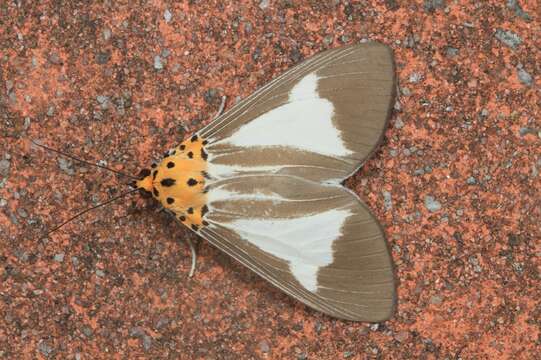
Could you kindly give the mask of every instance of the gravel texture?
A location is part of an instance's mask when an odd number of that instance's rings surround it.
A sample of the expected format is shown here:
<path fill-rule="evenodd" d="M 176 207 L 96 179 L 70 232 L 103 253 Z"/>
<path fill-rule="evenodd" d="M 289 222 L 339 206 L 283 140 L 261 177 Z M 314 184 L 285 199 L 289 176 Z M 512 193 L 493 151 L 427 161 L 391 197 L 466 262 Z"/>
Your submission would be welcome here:
<path fill-rule="evenodd" d="M 0 358 L 98 359 L 102 358 L 259 359 L 500 359 L 534 359 L 541 353 L 541 229 L 541 112 L 541 3 L 533 0 L 484 1 L 398 0 L 334 1 L 151 1 L 132 6 L 115 2 L 4 1 L 0 3 L 0 342 Z M 103 161 L 119 171 L 134 174 L 176 143 L 212 119 L 224 94 L 228 97 L 226 109 L 296 63 L 324 49 L 369 39 L 384 42 L 394 49 L 400 96 L 380 150 L 345 184 L 365 200 L 383 225 L 395 261 L 399 307 L 391 320 L 378 324 L 352 323 L 331 319 L 300 305 L 177 224 L 152 203 L 134 196 L 88 213 L 46 238 L 47 230 L 85 208 L 125 191 L 128 179 L 46 152 L 29 142 L 30 138 L 93 162 Z M 190 259 L 184 237 L 196 242 L 199 256 L 196 276 L 188 278 Z"/>

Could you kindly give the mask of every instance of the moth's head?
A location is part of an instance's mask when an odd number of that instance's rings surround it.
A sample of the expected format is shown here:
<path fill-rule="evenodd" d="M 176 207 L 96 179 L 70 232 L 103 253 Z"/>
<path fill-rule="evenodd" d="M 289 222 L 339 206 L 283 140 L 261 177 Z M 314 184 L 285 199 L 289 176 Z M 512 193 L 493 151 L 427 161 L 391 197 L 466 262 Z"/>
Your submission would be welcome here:
<path fill-rule="evenodd" d="M 129 186 L 134 189 L 138 189 L 140 193 L 143 197 L 151 197 L 152 193 L 153 183 L 150 169 L 145 168 L 142 169 L 137 177 L 139 179 L 130 182 Z"/>

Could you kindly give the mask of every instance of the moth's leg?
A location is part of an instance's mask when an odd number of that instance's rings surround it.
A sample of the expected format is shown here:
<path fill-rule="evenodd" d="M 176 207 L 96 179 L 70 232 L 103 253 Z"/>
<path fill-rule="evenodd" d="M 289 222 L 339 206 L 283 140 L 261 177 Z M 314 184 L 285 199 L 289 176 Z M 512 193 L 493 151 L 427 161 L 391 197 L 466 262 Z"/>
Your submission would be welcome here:
<path fill-rule="evenodd" d="M 188 276 L 191 277 L 193 277 L 195 271 L 196 265 L 196 257 L 197 257 L 195 248 L 190 238 L 186 237 L 185 240 L 187 243 L 191 251 L 192 258 L 192 262 L 189 274 Z"/>
<path fill-rule="evenodd" d="M 219 108 L 213 119 L 213 120 L 220 116 L 223 112 L 225 107 L 225 103 L 227 98 L 228 97 L 224 95 L 223 97 L 222 95 L 221 103 Z"/>
<path fill-rule="evenodd" d="M 197 255 L 195 247 L 190 239 L 191 238 L 186 237 L 185 240 L 188 245 L 190 249 L 191 253 L 192 262 L 189 274 L 188 277 L 193 277 L 194 273 L 195 273 L 196 265 Z M 160 204 L 160 209 L 157 209 L 157 213 L 158 212 L 164 211 L 165 213 L 170 215 L 174 217 L 178 222 L 182 224 L 177 218 L 175 215 L 175 213 L 170 210 L 165 208 L 161 205 Z"/>
<path fill-rule="evenodd" d="M 188 245 L 189 248 L 192 253 L 192 266 L 190 266 L 190 272 L 188 273 L 188 277 L 192 277 L 195 272 L 195 267 L 197 264 L 197 252 L 195 251 L 195 247 L 193 244 L 192 239 L 191 241 L 188 237 L 184 239 Z M 173 212 L 169 210 L 164 208 L 165 212 L 171 215 L 177 222 L 183 226 L 186 226 L 179 221 L 177 218 Z"/>

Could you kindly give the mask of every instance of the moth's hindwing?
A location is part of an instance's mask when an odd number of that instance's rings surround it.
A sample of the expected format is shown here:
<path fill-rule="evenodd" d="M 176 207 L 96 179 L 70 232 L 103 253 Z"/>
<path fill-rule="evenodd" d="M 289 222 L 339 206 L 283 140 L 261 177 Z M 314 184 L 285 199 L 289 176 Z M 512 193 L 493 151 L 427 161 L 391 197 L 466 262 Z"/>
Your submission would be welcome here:
<path fill-rule="evenodd" d="M 380 224 L 356 195 L 339 184 L 356 170 L 374 151 L 383 135 L 394 100 L 395 76 L 391 50 L 385 46 L 373 42 L 326 51 L 296 66 L 257 91 L 197 133 L 204 155 L 204 177 L 198 180 L 198 184 L 204 183 L 204 194 L 197 197 L 201 217 L 187 218 L 192 228 L 214 245 L 239 261 L 285 292 L 313 308 L 338 318 L 379 322 L 390 317 L 395 305 L 395 287 L 391 260 Z M 185 202 L 175 201 L 177 215 L 182 219 L 186 217 Z M 174 188 L 161 188 L 167 197 L 175 195 Z"/>
<path fill-rule="evenodd" d="M 357 196 L 344 187 L 332 185 L 325 185 L 286 175 L 254 175 L 230 178 L 215 183 L 208 192 L 209 212 L 206 216 L 209 225 L 200 229 L 200 234 L 212 243 L 293 297 L 318 310 L 338 318 L 354 320 L 379 321 L 389 317 L 394 303 L 394 286 L 392 264 L 381 228 L 368 209 Z"/>

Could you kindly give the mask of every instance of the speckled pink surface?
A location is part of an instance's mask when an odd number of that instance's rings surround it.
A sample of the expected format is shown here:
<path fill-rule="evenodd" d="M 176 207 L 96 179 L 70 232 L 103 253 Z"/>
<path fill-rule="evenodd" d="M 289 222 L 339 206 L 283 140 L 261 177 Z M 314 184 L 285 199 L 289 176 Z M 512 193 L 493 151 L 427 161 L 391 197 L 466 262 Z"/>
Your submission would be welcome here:
<path fill-rule="evenodd" d="M 268 359 L 456 359 L 534 359 L 541 353 L 541 229 L 541 183 L 540 5 L 538 1 L 277 1 L 186 1 L 178 3 L 157 1 L 129 5 L 65 2 L 2 2 L 0 10 L 0 358 L 95 359 L 99 358 Z M 298 304 L 203 241 L 198 241 L 199 265 L 195 278 L 187 278 L 191 258 L 182 238 L 195 236 L 136 196 L 87 214 L 44 239 L 45 231 L 78 211 L 125 190 L 125 179 L 64 159 L 30 145 L 29 137 L 91 161 L 102 160 L 115 169 L 134 174 L 172 145 L 211 120 L 224 94 L 228 96 L 227 107 L 301 60 L 324 49 L 357 42 L 363 39 L 379 40 L 394 48 L 399 86 L 397 105 L 380 151 L 346 184 L 367 202 L 384 226 L 396 265 L 399 301 L 398 310 L 391 320 L 380 324 L 352 323 L 332 319 Z"/>

